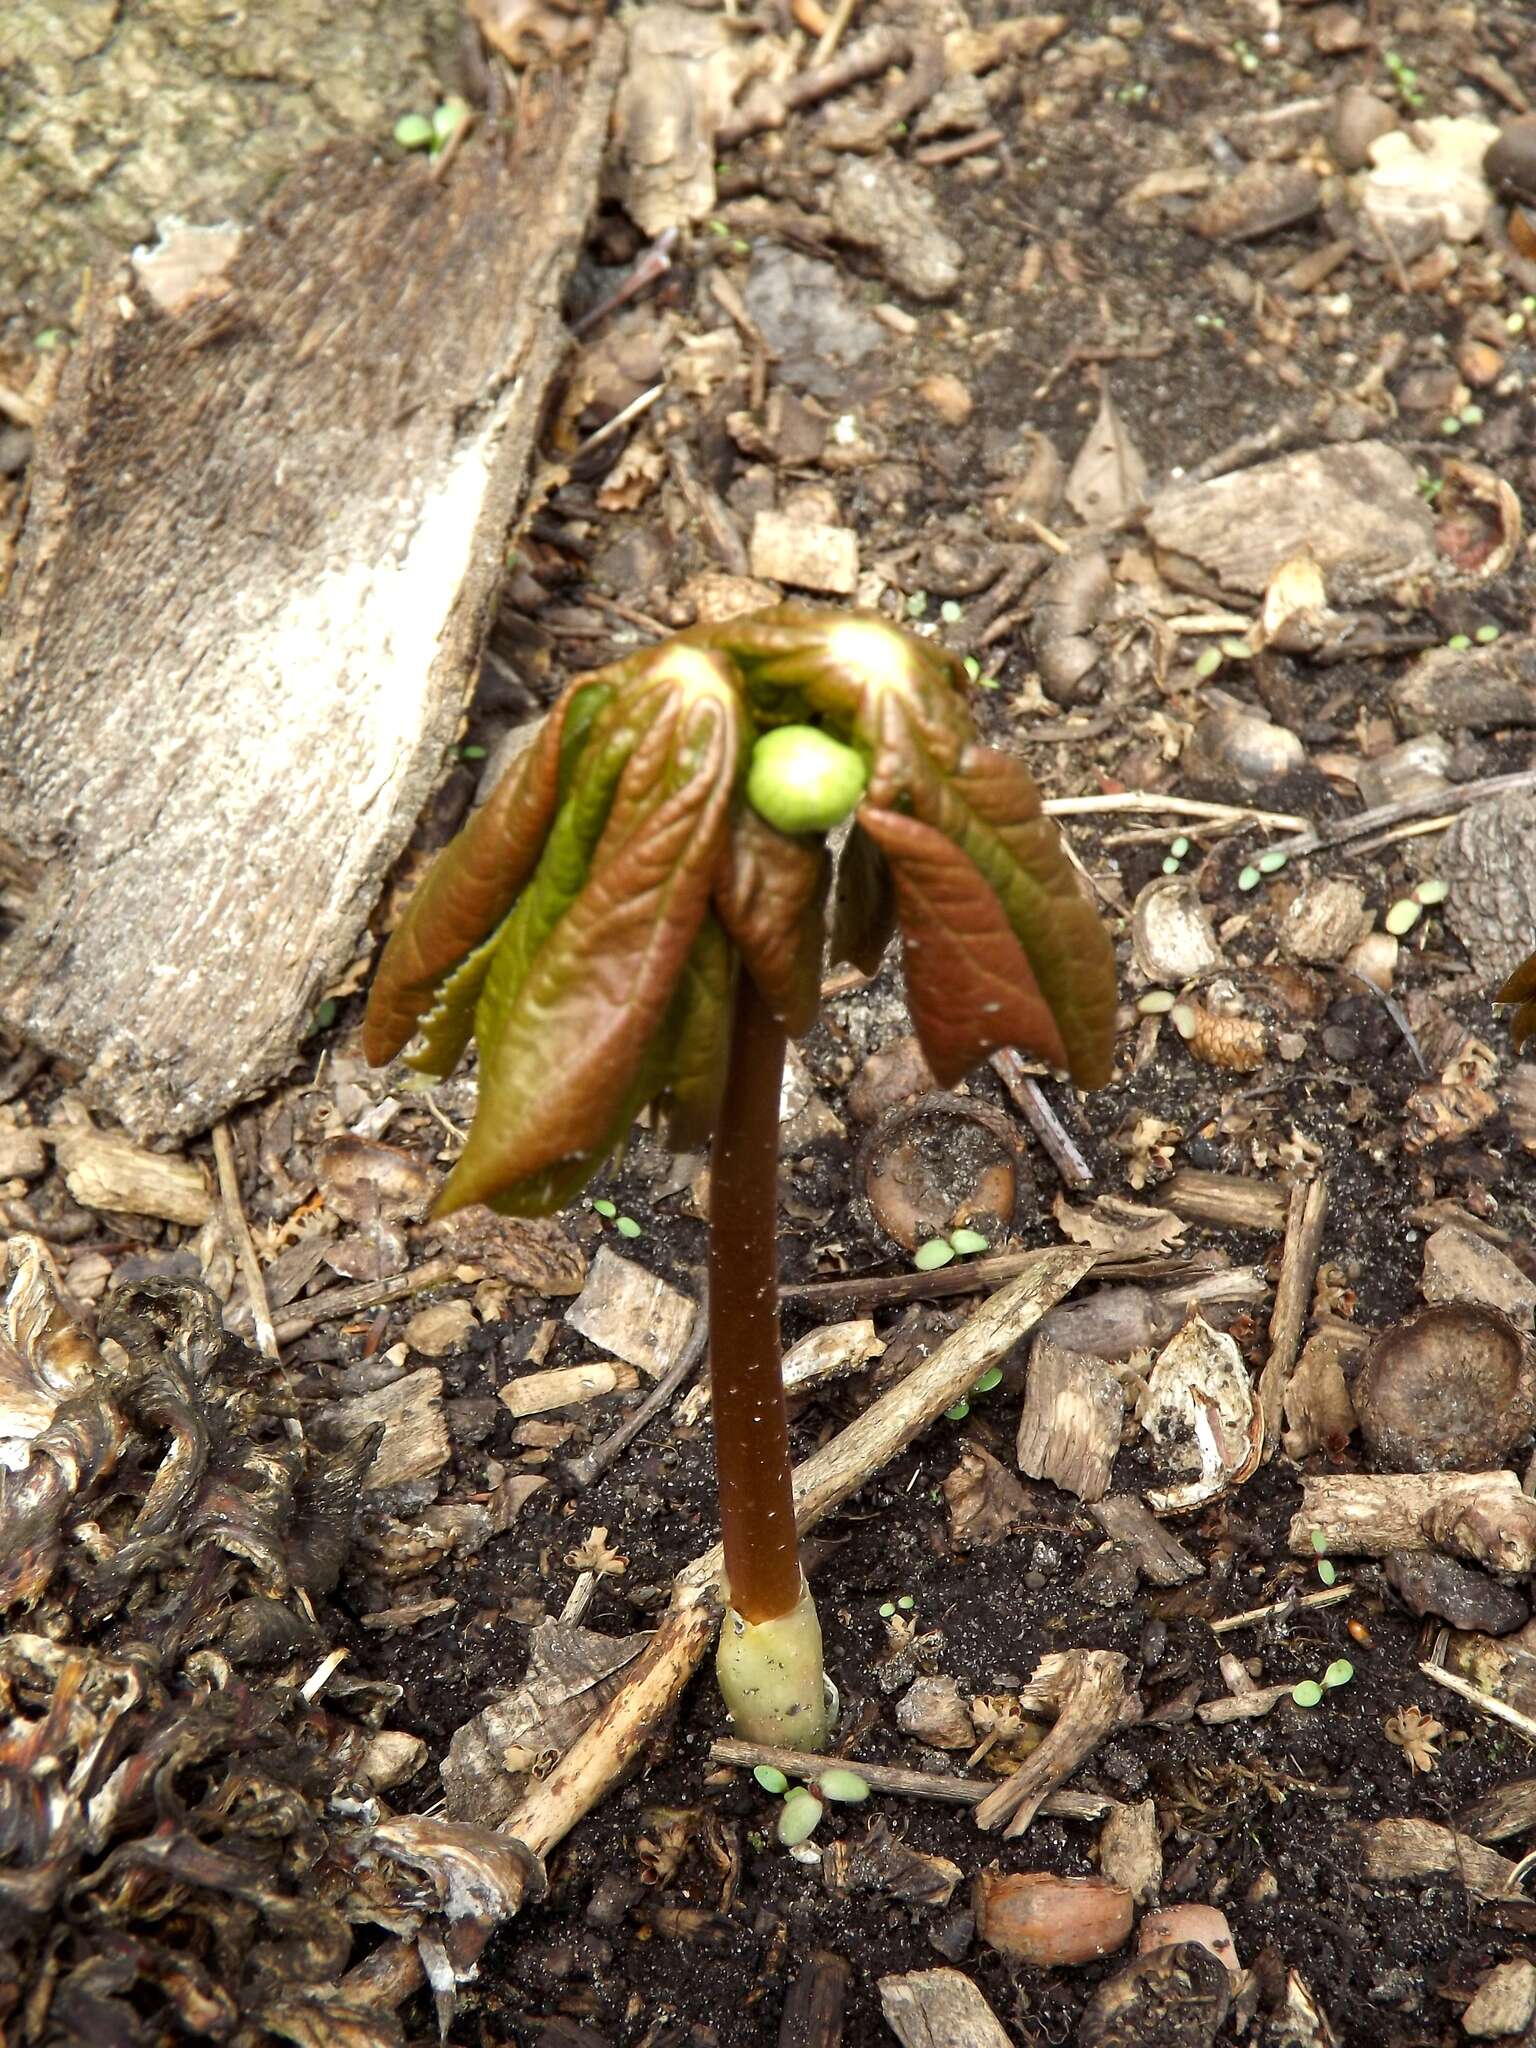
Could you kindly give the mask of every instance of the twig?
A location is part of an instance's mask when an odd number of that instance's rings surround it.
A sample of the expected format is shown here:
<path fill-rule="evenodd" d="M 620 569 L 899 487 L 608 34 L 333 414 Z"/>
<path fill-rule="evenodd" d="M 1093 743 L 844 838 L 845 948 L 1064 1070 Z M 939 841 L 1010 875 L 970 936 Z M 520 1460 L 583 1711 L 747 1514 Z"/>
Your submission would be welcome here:
<path fill-rule="evenodd" d="M 1340 1582 L 1325 1590 L 1290 1596 L 1264 1606 L 1238 1613 L 1209 1623 L 1212 1633 L 1219 1636 L 1270 1619 L 1283 1619 L 1295 1610 L 1327 1607 L 1347 1598 L 1356 1590 L 1352 1583 Z"/>
<path fill-rule="evenodd" d="M 263 1277 L 254 1242 L 244 1214 L 231 1132 L 227 1120 L 215 1124 L 212 1135 L 224 1224 L 245 1282 L 250 1303 L 257 1346 L 262 1355 L 276 1362 L 280 1354 Z"/>
<path fill-rule="evenodd" d="M 1285 1394 L 1297 1359 L 1308 1314 L 1328 1210 L 1328 1184 L 1325 1174 L 1308 1183 L 1298 1184 L 1291 1189 L 1274 1310 L 1270 1320 L 1270 1351 L 1259 1381 L 1259 1396 L 1264 1422 L 1263 1460 L 1273 1457 L 1279 1443 Z"/>
<path fill-rule="evenodd" d="M 980 1292 L 1025 1270 L 1034 1253 L 1014 1250 L 932 1271 L 862 1276 L 843 1280 L 797 1283 L 781 1287 L 781 1299 L 824 1311 L 889 1306 Z M 1246 1269 L 1232 1269 L 1222 1254 L 1184 1253 L 1150 1258 L 1120 1259 L 1104 1255 L 1094 1261 L 1095 1280 L 1122 1279 L 1143 1282 L 1166 1278 L 1185 1282 L 1169 1290 L 1182 1302 L 1188 1299 L 1257 1299 L 1268 1293 L 1267 1286 Z"/>
<path fill-rule="evenodd" d="M 1477 1707 L 1480 1711 L 1511 1726 L 1529 1742 L 1536 1744 L 1536 1720 L 1432 1662 L 1421 1662 L 1418 1668 L 1423 1675 Z"/>
<path fill-rule="evenodd" d="M 1297 832 L 1311 837 L 1311 822 L 1303 817 L 1149 791 L 1123 791 L 1100 795 L 1047 799 L 1041 807 L 1048 816 L 1073 816 L 1105 814 L 1127 811 L 1157 812 L 1212 819 L 1227 823 L 1247 822 L 1275 830 Z M 1512 784 L 1536 781 L 1536 771 L 1522 776 L 1501 779 Z M 1300 841 L 1283 845 L 1287 854 L 1296 854 Z"/>
<path fill-rule="evenodd" d="M 688 1338 L 675 1362 L 634 1412 L 605 1438 L 565 1464 L 565 1471 L 578 1486 L 588 1487 L 607 1470 L 655 1415 L 665 1408 L 698 1367 L 707 1346 L 708 1318 L 705 1304 L 701 1301 Z"/>
<path fill-rule="evenodd" d="M 853 10 L 853 0 L 842 0 L 811 66 L 772 92 L 762 91 L 715 131 L 716 150 L 724 152 L 762 131 L 782 127 L 790 114 L 817 103 L 908 60 L 912 41 L 906 31 L 884 23 L 862 34 L 834 63 L 818 59 L 821 47 L 835 47 Z"/>
<path fill-rule="evenodd" d="M 858 0 L 838 0 L 812 56 L 811 70 L 826 65 L 834 53 L 851 20 Z"/>
<path fill-rule="evenodd" d="M 332 1290 L 310 1297 L 297 1306 L 298 1312 L 284 1317 L 276 1326 L 275 1335 L 278 1344 L 292 1342 L 324 1322 L 343 1319 L 363 1309 L 390 1304 L 452 1281 L 456 1274 L 456 1261 L 444 1259 L 428 1262 L 412 1272 Z"/>
<path fill-rule="evenodd" d="M 1444 814 L 1447 820 L 1472 804 L 1536 786 L 1536 769 L 1526 769 L 1447 788 L 1441 787 L 1314 827 L 1307 824 L 1297 838 L 1276 843 L 1269 851 L 1298 859 L 1409 820 Z"/>
<path fill-rule="evenodd" d="M 1092 1187 L 1094 1177 L 1090 1167 L 1070 1137 L 1035 1078 L 1027 1073 L 1020 1055 L 1010 1047 L 993 1054 L 990 1063 L 1055 1166 L 1065 1186 L 1077 1192 Z"/>
<path fill-rule="evenodd" d="M 997 1780 L 959 1777 L 851 1759 L 837 1759 L 866 1782 L 872 1791 L 963 1806 L 977 1806 L 996 1786 Z M 787 1775 L 813 1781 L 833 1760 L 817 1753 L 757 1745 L 733 1739 L 722 1739 L 710 1745 L 710 1760 L 743 1768 L 769 1764 Z M 1047 1796 L 1040 1811 L 1055 1817 L 1088 1820 L 1100 1819 L 1118 1803 L 1104 1795 L 1060 1791 Z"/>
<path fill-rule="evenodd" d="M 665 393 L 666 387 L 664 382 L 648 388 L 601 426 L 579 443 L 570 460 L 574 462 L 622 431 L 656 404 Z"/>

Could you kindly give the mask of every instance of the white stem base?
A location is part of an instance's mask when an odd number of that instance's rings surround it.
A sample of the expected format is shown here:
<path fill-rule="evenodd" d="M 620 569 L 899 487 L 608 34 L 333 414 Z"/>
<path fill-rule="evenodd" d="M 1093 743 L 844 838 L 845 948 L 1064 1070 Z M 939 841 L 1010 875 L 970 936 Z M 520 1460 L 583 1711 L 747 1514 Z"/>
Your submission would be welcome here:
<path fill-rule="evenodd" d="M 799 1602 L 789 1613 L 760 1623 L 748 1623 L 731 1607 L 722 1622 L 716 1669 L 719 1684 L 738 1736 L 750 1742 L 820 1751 L 830 1739 L 829 1689 L 824 1676 L 821 1630 L 809 1587 L 803 1581 Z"/>

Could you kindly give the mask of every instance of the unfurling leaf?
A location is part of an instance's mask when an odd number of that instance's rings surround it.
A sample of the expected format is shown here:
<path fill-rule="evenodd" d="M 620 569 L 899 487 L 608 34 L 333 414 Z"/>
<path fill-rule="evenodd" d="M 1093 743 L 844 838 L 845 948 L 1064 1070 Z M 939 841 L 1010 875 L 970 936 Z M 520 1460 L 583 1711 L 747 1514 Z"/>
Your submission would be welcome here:
<path fill-rule="evenodd" d="M 773 1016 L 793 1035 L 809 1029 L 819 1001 L 829 868 L 821 800 L 765 815 L 752 803 L 752 769 L 785 745 L 809 748 L 839 772 L 836 809 L 861 801 L 841 861 L 834 925 L 836 951 L 872 972 L 899 918 L 914 1021 L 933 1070 L 949 1086 L 995 1048 L 1019 1044 L 1092 1086 L 1109 1075 L 1115 998 L 1112 948 L 1021 765 L 977 743 L 966 706 L 964 668 L 940 647 L 871 618 L 789 605 L 680 636 L 572 685 L 525 756 L 433 866 L 386 950 L 369 1003 L 364 1048 L 377 1064 L 421 1031 L 411 1063 L 445 1076 L 475 1035 L 481 1096 L 467 1144 L 438 1201 L 438 1214 L 479 1200 L 511 1214 L 538 1215 L 570 1202 L 648 1102 L 663 1109 L 674 1142 L 692 1146 L 709 1135 L 718 1108 L 736 977 L 747 974 Z"/>

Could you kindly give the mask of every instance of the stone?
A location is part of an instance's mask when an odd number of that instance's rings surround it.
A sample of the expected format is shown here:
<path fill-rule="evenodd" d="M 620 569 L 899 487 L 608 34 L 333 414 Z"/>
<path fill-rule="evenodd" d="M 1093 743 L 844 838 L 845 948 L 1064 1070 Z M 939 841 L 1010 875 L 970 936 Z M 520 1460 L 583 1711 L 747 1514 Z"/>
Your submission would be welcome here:
<path fill-rule="evenodd" d="M 1360 765 L 1357 786 L 1363 806 L 1372 809 L 1447 787 L 1452 749 L 1439 733 L 1427 732 L 1408 739 Z"/>
<path fill-rule="evenodd" d="M 1470 1301 L 1497 1309 L 1528 1332 L 1536 1321 L 1536 1285 L 1507 1254 L 1470 1229 L 1448 1223 L 1434 1232 L 1425 1244 L 1422 1289 L 1426 1302 Z"/>
<path fill-rule="evenodd" d="M 1305 747 L 1294 732 L 1269 720 L 1262 712 L 1245 707 L 1216 690 L 1205 693 L 1211 707 L 1200 721 L 1185 752 L 1183 765 L 1190 775 L 1223 783 L 1234 779 L 1243 790 L 1255 790 L 1298 770 L 1306 761 Z"/>
<path fill-rule="evenodd" d="M 1530 1615 L 1529 1603 L 1521 1593 L 1458 1561 L 1431 1551 L 1399 1551 L 1388 1554 L 1383 1567 L 1388 1582 L 1414 1616 L 1432 1615 L 1456 1627 L 1498 1636 L 1522 1627 Z"/>
<path fill-rule="evenodd" d="M 1329 125 L 1329 140 L 1334 156 L 1344 171 L 1361 170 L 1370 160 L 1370 145 L 1397 126 L 1398 117 L 1395 110 L 1362 85 L 1351 85 L 1336 97 Z"/>
<path fill-rule="evenodd" d="M 1322 572 L 1330 605 L 1363 602 L 1433 568 L 1435 561 L 1434 516 L 1419 491 L 1416 471 L 1405 455 L 1380 440 L 1300 451 L 1208 482 L 1177 484 L 1158 494 L 1148 512 L 1146 527 L 1165 575 L 1180 586 L 1260 599 L 1281 566 L 1308 550 Z"/>
<path fill-rule="evenodd" d="M 1326 5 L 1314 11 L 1309 22 L 1309 30 L 1315 48 L 1323 55 L 1343 54 L 1362 47 L 1369 39 L 1365 23 L 1359 15 L 1342 5 Z"/>
<path fill-rule="evenodd" d="M 1525 113 L 1505 123 L 1483 158 L 1484 174 L 1497 190 L 1509 197 L 1528 202 L 1536 202 L 1536 114 Z"/>
<path fill-rule="evenodd" d="M 841 274 L 832 264 L 769 244 L 759 246 L 742 294 L 749 314 L 776 359 L 775 374 L 793 389 L 835 402 L 847 399 L 847 373 L 879 348 L 887 337 L 879 322 L 859 306 Z"/>
<path fill-rule="evenodd" d="M 840 239 L 874 254 L 888 279 L 915 298 L 929 302 L 950 296 L 960 281 L 964 251 L 939 223 L 934 195 L 919 173 L 894 158 L 844 157 L 833 180 L 830 209 Z"/>
<path fill-rule="evenodd" d="M 1412 736 L 1455 727 L 1481 733 L 1511 727 L 1536 727 L 1536 636 L 1508 636 L 1490 645 L 1461 650 L 1438 647 L 1421 656 L 1390 690 L 1393 717 L 1404 732 Z"/>
<path fill-rule="evenodd" d="M 1523 1958 L 1496 1965 L 1483 1980 L 1462 2016 L 1463 2031 L 1472 2038 L 1494 2038 L 1522 2033 L 1536 2016 L 1536 1965 Z"/>
<path fill-rule="evenodd" d="M 1371 919 L 1360 885 L 1340 877 L 1330 877 L 1307 884 L 1288 909 L 1282 922 L 1281 937 L 1284 948 L 1294 959 L 1323 966 L 1342 960 L 1370 927 Z"/>

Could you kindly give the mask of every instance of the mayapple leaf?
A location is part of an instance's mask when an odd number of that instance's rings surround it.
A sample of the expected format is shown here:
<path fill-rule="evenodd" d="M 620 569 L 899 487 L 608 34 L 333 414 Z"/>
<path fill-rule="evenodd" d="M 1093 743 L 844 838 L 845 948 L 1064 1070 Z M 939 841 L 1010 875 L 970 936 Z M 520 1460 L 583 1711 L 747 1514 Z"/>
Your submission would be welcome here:
<path fill-rule="evenodd" d="M 669 1052 L 665 1082 L 667 1140 L 674 1151 L 704 1144 L 712 1131 L 724 1087 L 729 1044 L 730 1009 L 734 985 L 735 957 L 729 940 L 714 916 L 706 916 L 684 967 L 670 1017 L 662 1035 Z"/>
<path fill-rule="evenodd" d="M 582 726 L 602 691 L 588 679 L 567 691 L 552 709 L 536 740 L 432 866 L 388 942 L 371 988 L 363 1031 L 364 1054 L 372 1065 L 384 1065 L 406 1045 L 446 976 L 499 927 L 537 861 L 559 799 L 567 722 Z"/>
<path fill-rule="evenodd" d="M 1517 1052 L 1536 1034 L 1536 954 L 1533 954 L 1509 976 L 1497 993 L 1496 1000 L 1501 1003 L 1518 1005 L 1510 1024 L 1512 1041 Z"/>
<path fill-rule="evenodd" d="M 720 920 L 769 1009 L 792 1036 L 809 1030 L 818 1006 L 823 956 L 828 859 L 821 841 L 791 837 L 776 830 L 747 805 L 737 807 L 716 880 L 713 902 Z"/>
<path fill-rule="evenodd" d="M 941 1087 L 952 1087 L 993 1050 L 1009 1044 L 1031 1052 L 1062 1068 L 1069 1064 L 1068 1047 L 1001 905 L 965 853 L 935 828 L 917 819 L 865 806 L 860 822 L 885 855 L 898 901 L 909 1009 L 925 1055 Z"/>
<path fill-rule="evenodd" d="M 497 1197 L 584 1158 L 593 1162 L 620 1137 L 639 1102 L 634 1099 L 703 922 L 722 851 L 746 742 L 740 702 L 727 662 L 675 644 L 649 672 L 669 685 L 657 691 L 655 713 L 624 767 L 585 881 L 533 956 L 507 1008 L 490 1005 L 496 965 L 481 1000 L 479 1106 L 466 1147 L 438 1198 L 437 1213 Z"/>

